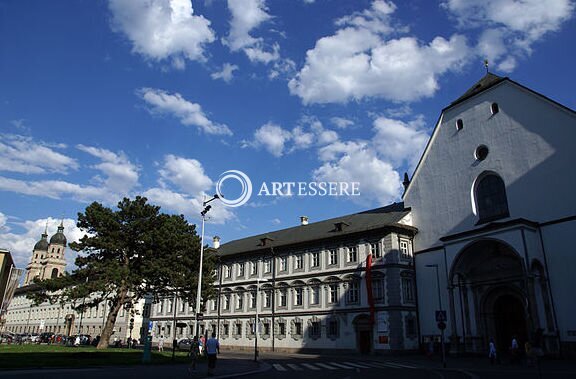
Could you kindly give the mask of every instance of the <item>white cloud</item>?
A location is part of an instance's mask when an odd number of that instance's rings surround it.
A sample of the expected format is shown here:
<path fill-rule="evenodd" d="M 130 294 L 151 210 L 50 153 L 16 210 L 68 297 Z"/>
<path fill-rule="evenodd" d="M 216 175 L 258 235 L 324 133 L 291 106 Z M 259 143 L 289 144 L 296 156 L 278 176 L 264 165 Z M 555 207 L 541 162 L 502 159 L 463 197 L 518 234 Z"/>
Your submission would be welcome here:
<path fill-rule="evenodd" d="M 205 173 L 202 164 L 197 160 L 180 157 L 173 155 L 165 155 L 163 164 L 159 170 L 160 179 L 159 180 L 160 187 L 150 188 L 142 194 L 153 203 L 159 205 L 166 211 L 178 213 L 196 221 L 200 219 L 200 213 L 203 209 L 202 202 L 207 192 L 214 193 L 210 190 L 214 187 L 214 183 Z M 210 202 L 211 208 L 209 214 L 211 222 L 221 224 L 236 217 L 229 207 L 223 205 L 218 201 Z M 176 189 L 170 187 L 175 185 Z"/>
<path fill-rule="evenodd" d="M 210 21 L 201 16 L 194 15 L 192 4 L 190 0 L 150 0 L 144 1 L 122 0 L 110 0 L 109 5 L 112 15 L 112 26 L 114 30 L 125 34 L 132 44 L 132 51 L 152 60 L 159 61 L 172 58 L 174 68 L 184 68 L 184 59 L 195 61 L 205 61 L 204 53 L 205 45 L 215 40 L 214 32 L 210 29 Z"/>
<path fill-rule="evenodd" d="M 213 182 L 205 173 L 201 163 L 194 159 L 188 159 L 171 155 L 167 155 L 165 158 L 164 164 L 159 173 L 163 182 L 169 182 L 176 185 L 180 190 L 193 195 L 209 190 L 213 186 Z"/>
<path fill-rule="evenodd" d="M 400 197 L 402 188 L 400 181 L 402 171 L 412 171 L 429 138 L 425 128 L 425 124 L 421 116 L 407 122 L 381 116 L 376 118 L 373 123 L 374 136 L 369 140 L 336 141 L 318 149 L 318 157 L 322 165 L 314 171 L 313 175 L 316 180 L 331 181 L 359 182 L 362 199 L 370 198 L 377 199 L 380 204 L 386 204 L 392 201 L 396 201 Z M 354 201 L 362 201 L 356 198 L 350 199 Z"/>
<path fill-rule="evenodd" d="M 221 71 L 212 73 L 211 76 L 212 79 L 221 79 L 228 83 L 233 79 L 233 72 L 238 69 L 238 66 L 229 63 L 225 63 L 223 66 Z"/>
<path fill-rule="evenodd" d="M 110 197 L 110 193 L 101 187 L 90 186 L 86 186 L 59 180 L 24 181 L 0 176 L 0 190 L 10 191 L 27 195 L 46 197 L 55 199 L 59 199 L 65 196 L 69 196 L 77 200 L 86 202 L 98 199 L 110 201 L 116 201 Z"/>
<path fill-rule="evenodd" d="M 405 122 L 384 117 L 380 117 L 374 120 L 374 127 L 375 135 L 373 139 L 374 146 L 377 150 L 380 157 L 390 163 L 395 167 L 399 167 L 405 165 L 409 167 L 408 171 L 412 171 L 415 167 L 422 152 L 429 138 L 424 122 L 420 117 L 410 122 Z"/>
<path fill-rule="evenodd" d="M 470 0 L 445 0 L 441 5 L 446 9 L 456 18 L 461 28 L 466 29 L 478 28 L 485 29 L 479 40 L 477 51 L 498 64 L 498 68 L 504 71 L 512 71 L 516 64 L 516 58 L 532 53 L 532 45 L 541 39 L 547 34 L 559 30 L 562 24 L 573 16 L 575 5 L 574 0 L 558 0 L 552 1 L 530 0 L 486 0 L 482 1 Z"/>
<path fill-rule="evenodd" d="M 8 231 L 11 229 L 6 225 L 7 223 L 7 219 L 6 215 L 4 215 L 1 211 L 0 213 L 0 231 Z"/>
<path fill-rule="evenodd" d="M 324 163 L 313 172 L 314 179 L 318 181 L 339 182 L 358 182 L 361 199 L 374 199 L 380 204 L 387 204 L 397 199 L 401 193 L 400 176 L 393 168 L 391 164 L 378 158 L 373 148 L 366 141 L 350 141 L 345 143 L 337 142 L 319 149 L 319 157 Z M 355 201 L 359 198 L 350 198 Z"/>
<path fill-rule="evenodd" d="M 202 204 L 202 198 L 203 194 L 193 197 L 170 190 L 166 188 L 150 188 L 142 194 L 149 199 L 151 203 L 161 206 L 161 211 L 166 213 L 173 212 L 184 215 L 186 217 L 196 221 L 200 219 L 200 213 L 203 209 Z M 227 221 L 235 218 L 234 213 L 227 207 L 216 201 L 210 204 L 212 207 L 208 215 L 207 221 L 217 224 L 222 224 Z M 200 233 L 199 229 L 197 232 Z"/>
<path fill-rule="evenodd" d="M 267 12 L 266 4 L 264 0 L 228 0 L 228 7 L 231 13 L 232 17 L 230 21 L 230 31 L 227 37 L 222 41 L 234 52 L 242 50 L 252 62 L 270 63 L 280 58 L 279 49 L 279 45 L 274 44 L 270 47 L 265 47 L 264 38 L 254 38 L 250 33 L 262 24 L 272 18 Z"/>
<path fill-rule="evenodd" d="M 178 118 L 183 125 L 192 125 L 198 127 L 203 133 L 218 135 L 232 135 L 232 131 L 225 125 L 215 123 L 208 119 L 199 104 L 193 103 L 186 100 L 178 93 L 171 94 L 162 90 L 150 88 L 142 88 L 137 91 L 137 94 L 152 107 L 150 112 L 162 114 L 170 114 Z"/>
<path fill-rule="evenodd" d="M 354 122 L 351 120 L 341 117 L 333 117 L 329 120 L 338 128 L 341 129 L 345 129 L 349 127 L 350 126 L 354 125 Z"/>
<path fill-rule="evenodd" d="M 283 155 L 286 142 L 291 138 L 291 133 L 277 125 L 270 123 L 268 123 L 256 130 L 254 134 L 254 141 L 257 146 L 261 146 L 263 147 L 274 156 L 279 157 Z"/>
<path fill-rule="evenodd" d="M 396 8 L 391 2 L 381 1 L 374 1 L 370 9 L 342 18 L 335 24 L 341 28 L 333 35 L 317 40 L 315 47 L 307 52 L 305 65 L 289 83 L 290 92 L 300 97 L 305 104 L 343 102 L 371 97 L 378 97 L 393 101 L 414 101 L 424 97 L 432 96 L 438 88 L 437 77 L 450 70 L 457 70 L 465 63 L 469 56 L 469 49 L 465 36 L 455 35 L 448 39 L 437 37 L 427 44 L 422 44 L 415 37 L 389 38 L 388 34 L 395 29 L 400 32 L 403 28 L 394 28 L 389 17 Z"/>
<path fill-rule="evenodd" d="M 78 184 L 61 180 L 21 180 L 0 176 L 0 190 L 9 191 L 29 195 L 59 199 L 65 197 L 69 197 L 81 202 L 102 201 L 108 203 L 116 203 L 119 198 L 129 195 L 131 190 L 138 184 L 138 174 L 139 168 L 130 162 L 123 152 L 115 153 L 108 150 L 81 145 L 77 145 L 78 149 L 98 158 L 102 161 L 90 167 L 101 172 L 102 175 L 95 175 L 92 179 L 94 183 L 90 185 Z"/>
<path fill-rule="evenodd" d="M 14 135 L 0 134 L 0 171 L 7 171 L 28 174 L 60 173 L 64 174 L 71 170 L 78 170 L 78 164 L 76 160 L 65 155 L 55 150 L 53 145 L 48 144 L 42 141 L 36 141 L 29 137 L 18 135 Z"/>
<path fill-rule="evenodd" d="M 20 268 L 25 268 L 30 261 L 34 245 L 39 241 L 48 222 L 48 241 L 54 233 L 55 234 L 62 220 L 49 217 L 44 219 L 30 220 L 22 222 L 12 222 L 13 227 L 9 230 L 22 230 L 20 233 L 15 231 L 0 233 L 0 245 L 10 251 L 17 267 Z M 64 233 L 68 242 L 78 241 L 85 233 L 80 230 L 76 225 L 76 221 L 72 219 L 64 219 Z M 67 247 L 65 253 L 65 257 L 67 264 L 67 270 L 74 269 L 74 261 L 77 256 L 76 252 Z"/>
<path fill-rule="evenodd" d="M 104 179 L 98 177 L 97 180 L 108 190 L 115 193 L 124 194 L 128 194 L 130 190 L 138 184 L 139 174 L 139 168 L 129 160 L 127 156 L 122 152 L 116 153 L 106 149 L 87 146 L 80 144 L 76 146 L 80 150 L 100 159 L 102 162 L 91 167 L 101 171 L 105 175 Z"/>
<path fill-rule="evenodd" d="M 281 126 L 271 123 L 266 124 L 259 128 L 254 133 L 254 140 L 251 142 L 243 141 L 244 147 L 248 146 L 258 148 L 262 147 L 276 157 L 280 157 L 286 153 L 291 153 L 297 150 L 301 150 L 306 149 L 312 146 L 320 146 L 332 143 L 338 140 L 338 133 L 332 130 L 325 129 L 320 121 L 313 117 L 304 117 L 301 122 L 303 124 L 295 127 L 291 131 L 283 128 Z"/>
<path fill-rule="evenodd" d="M 294 144 L 294 148 L 299 149 L 305 149 L 313 145 L 315 137 L 314 133 L 306 132 L 302 126 L 297 126 L 292 130 L 291 137 Z"/>

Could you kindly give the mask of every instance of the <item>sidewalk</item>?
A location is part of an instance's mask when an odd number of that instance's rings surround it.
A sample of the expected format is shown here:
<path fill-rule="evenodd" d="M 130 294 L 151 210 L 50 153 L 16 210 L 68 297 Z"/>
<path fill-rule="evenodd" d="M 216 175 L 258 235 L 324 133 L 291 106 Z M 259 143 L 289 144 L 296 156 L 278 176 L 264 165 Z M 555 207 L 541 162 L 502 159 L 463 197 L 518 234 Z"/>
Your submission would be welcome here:
<path fill-rule="evenodd" d="M 226 353 L 222 353 L 218 357 L 214 374 L 209 378 L 227 378 L 244 376 L 266 371 L 272 367 L 263 361 L 254 362 L 251 356 L 238 355 Z M 207 362 L 202 362 L 197 365 L 196 370 L 188 373 L 189 377 L 195 379 L 209 377 L 207 373 Z M 188 370 L 188 366 L 186 366 L 186 370 Z"/>
<path fill-rule="evenodd" d="M 60 368 L 45 368 L 0 370 L 0 377 L 15 377 L 31 379 L 49 379 L 56 378 L 61 379 L 82 377 L 84 379 L 100 379 L 104 377 L 108 379 L 124 379 L 128 377 L 134 377 L 142 379 L 151 379 L 169 377 L 199 379 L 208 377 L 212 379 L 239 377 L 269 370 L 272 367 L 263 361 L 253 362 L 253 356 L 224 352 L 218 356 L 216 367 L 212 376 L 207 375 L 207 361 L 199 362 L 195 371 L 189 371 L 189 364 L 144 365 L 96 367 Z"/>

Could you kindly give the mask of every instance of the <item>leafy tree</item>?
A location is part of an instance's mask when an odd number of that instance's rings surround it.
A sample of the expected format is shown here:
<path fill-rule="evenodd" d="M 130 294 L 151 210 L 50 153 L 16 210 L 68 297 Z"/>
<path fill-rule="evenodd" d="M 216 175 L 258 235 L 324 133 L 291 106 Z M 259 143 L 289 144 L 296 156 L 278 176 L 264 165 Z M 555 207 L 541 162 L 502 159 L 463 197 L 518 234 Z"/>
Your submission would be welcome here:
<path fill-rule="evenodd" d="M 134 305 L 140 300 L 151 295 L 155 298 L 176 296 L 183 301 L 195 303 L 198 279 L 200 240 L 196 233 L 195 226 L 188 223 L 182 215 L 169 215 L 160 213 L 160 207 L 149 204 L 144 196 L 131 200 L 125 197 L 118 205 L 118 210 L 113 210 L 95 202 L 88 206 L 83 214 L 79 212 L 77 226 L 87 233 L 77 242 L 71 243 L 70 247 L 80 253 L 75 262 L 77 268 L 61 277 L 36 281 L 41 290 L 31 295 L 37 303 L 44 301 L 57 302 L 73 302 L 75 309 L 80 312 L 104 302 L 108 303 L 108 312 L 98 349 L 107 348 L 118 315 L 122 308 L 136 312 Z M 213 287 L 215 262 L 214 255 L 204 254 L 202 298 L 206 299 L 214 295 Z"/>

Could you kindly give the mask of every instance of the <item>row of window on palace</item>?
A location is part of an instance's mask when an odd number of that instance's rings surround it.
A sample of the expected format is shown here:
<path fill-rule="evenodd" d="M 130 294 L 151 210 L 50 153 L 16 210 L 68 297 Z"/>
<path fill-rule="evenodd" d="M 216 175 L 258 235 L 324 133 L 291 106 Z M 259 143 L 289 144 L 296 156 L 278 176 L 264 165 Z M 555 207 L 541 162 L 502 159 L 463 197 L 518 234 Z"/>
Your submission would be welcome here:
<path fill-rule="evenodd" d="M 243 321 L 237 320 L 232 322 L 222 322 L 219 334 L 219 338 L 226 339 L 231 337 L 236 339 L 240 339 L 244 336 L 248 338 L 254 338 L 254 321 Z M 274 333 L 275 338 L 282 339 L 286 337 L 288 331 L 287 327 L 290 327 L 289 334 L 293 339 L 298 340 L 304 338 L 304 322 L 300 319 L 294 319 L 289 324 L 284 320 L 275 322 L 276 326 Z M 325 334 L 327 338 L 334 339 L 340 337 L 340 322 L 336 317 L 326 320 L 325 325 Z M 321 338 L 322 334 L 322 322 L 317 319 L 308 322 L 308 327 L 306 331 L 309 338 L 316 339 Z M 265 319 L 259 322 L 260 326 L 259 331 L 259 338 L 266 339 L 271 336 L 271 322 Z M 156 333 L 158 336 L 163 335 L 171 335 L 171 323 L 166 323 L 163 327 L 160 323 L 156 325 Z M 176 333 L 180 336 L 184 335 L 184 328 L 179 326 Z M 205 334 L 205 324 L 200 324 L 200 334 Z M 211 331 L 216 331 L 216 325 L 211 323 Z"/>
<path fill-rule="evenodd" d="M 340 265 L 340 254 L 345 253 L 345 263 L 358 263 L 359 254 L 357 245 L 353 245 L 340 248 L 331 248 L 324 251 L 327 260 L 326 263 L 328 267 Z M 259 259 L 255 259 L 248 262 L 239 262 L 227 265 L 223 265 L 223 276 L 226 280 L 232 278 L 233 267 L 236 266 L 236 278 L 241 278 L 246 276 L 247 266 L 249 276 L 258 276 Z M 293 271 L 304 270 L 304 264 L 305 256 L 308 255 L 310 269 L 321 268 L 321 263 L 322 251 L 311 251 L 313 252 L 293 254 L 292 259 Z M 401 258 L 408 259 L 412 257 L 409 240 L 400 238 L 399 247 Z M 375 259 L 383 257 L 383 250 L 380 242 L 375 242 L 365 245 Z M 279 256 L 277 260 L 278 273 L 288 273 L 289 256 Z M 272 258 L 264 258 L 262 262 L 264 274 L 272 272 Z"/>
<path fill-rule="evenodd" d="M 326 303 L 333 306 L 340 304 L 340 283 L 325 284 L 317 283 L 307 287 L 301 286 L 289 288 L 285 287 L 276 290 L 277 295 L 276 308 L 285 310 L 291 297 L 291 307 L 304 307 L 304 293 L 306 287 L 309 291 L 308 306 L 320 306 L 322 290 L 322 286 L 326 286 Z M 255 288 L 247 291 L 223 291 L 221 298 L 221 310 L 225 312 L 234 311 L 245 311 L 246 292 L 248 296 L 248 309 L 256 310 L 257 301 L 257 292 Z M 352 305 L 361 303 L 360 279 L 347 282 L 344 299 L 345 303 Z M 374 277 L 372 281 L 372 297 L 375 303 L 384 303 L 385 297 L 385 283 L 383 277 Z M 404 303 L 414 303 L 415 298 L 413 277 L 401 277 L 402 293 Z M 172 314 L 174 304 L 173 299 L 159 300 L 156 306 L 156 315 L 163 314 Z M 262 288 L 259 292 L 262 300 L 260 306 L 264 309 L 271 309 L 273 289 Z M 179 313 L 186 313 L 186 302 L 179 302 Z M 216 312 L 218 305 L 217 300 L 211 300 L 211 311 Z M 193 313 L 194 307 L 188 303 L 188 309 Z M 288 296 L 291 289 L 292 295 Z"/>
<path fill-rule="evenodd" d="M 25 309 L 10 311 L 8 314 L 8 319 L 19 319 L 18 315 L 23 316 L 32 320 L 45 319 L 56 319 L 63 318 L 67 313 L 72 312 L 76 314 L 76 317 L 79 317 L 81 312 L 72 310 L 71 306 L 68 305 L 64 307 L 52 307 L 48 308 L 31 306 Z M 106 306 L 98 304 L 96 307 L 88 308 L 84 311 L 83 316 L 85 318 L 100 318 L 104 317 L 105 307 Z M 123 307 L 119 312 L 119 317 L 125 317 L 126 310 Z"/>
<path fill-rule="evenodd" d="M 306 331 L 304 327 L 305 323 L 300 318 L 296 318 L 288 323 L 283 318 L 275 322 L 274 337 L 281 340 L 289 336 L 296 340 L 301 340 L 306 335 L 311 339 L 318 339 L 322 337 L 324 330 L 324 337 L 331 339 L 336 339 L 340 337 L 340 320 L 336 317 L 330 317 L 323 322 L 315 317 L 308 321 Z M 254 338 L 254 320 L 245 321 L 236 320 L 221 322 L 221 326 L 219 332 L 219 338 L 224 339 L 230 338 L 239 339 L 245 337 L 250 339 Z M 407 337 L 417 337 L 416 320 L 415 316 L 408 316 L 404 318 L 404 325 Z M 265 318 L 260 321 L 259 337 L 263 339 L 270 338 L 272 325 L 269 319 Z M 166 323 L 164 328 L 161 324 L 156 324 L 156 333 L 158 336 L 163 335 L 171 335 L 171 323 Z M 177 327 L 177 333 L 180 337 L 184 335 L 185 328 Z M 206 325 L 200 324 L 200 334 L 205 334 L 206 330 Z M 216 331 L 216 325 L 211 323 L 209 332 Z"/>

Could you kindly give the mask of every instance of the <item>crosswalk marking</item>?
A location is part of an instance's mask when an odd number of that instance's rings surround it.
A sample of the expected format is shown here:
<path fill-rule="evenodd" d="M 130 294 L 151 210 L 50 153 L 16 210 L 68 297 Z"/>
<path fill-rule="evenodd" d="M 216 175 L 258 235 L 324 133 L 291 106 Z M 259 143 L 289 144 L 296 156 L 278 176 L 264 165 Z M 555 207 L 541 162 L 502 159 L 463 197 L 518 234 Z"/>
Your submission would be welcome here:
<path fill-rule="evenodd" d="M 369 368 L 369 366 L 364 365 L 356 363 L 350 362 L 344 362 L 344 364 L 359 368 Z"/>
<path fill-rule="evenodd" d="M 339 367 L 345 369 L 353 369 L 353 367 L 347 366 L 343 364 L 331 362 L 330 364 L 334 366 Z"/>
<path fill-rule="evenodd" d="M 415 369 L 416 367 L 399 363 L 395 362 L 386 362 L 385 364 L 389 366 L 390 367 L 406 368 L 411 369 Z"/>
<path fill-rule="evenodd" d="M 407 369 L 417 369 L 417 367 L 410 365 L 392 361 L 363 361 L 359 362 L 327 362 L 325 363 L 321 362 L 299 363 L 288 363 L 280 364 L 276 363 L 271 365 L 278 371 L 302 371 L 305 369 L 317 371 L 324 369 L 329 370 L 346 369 L 350 370 L 357 369 L 384 368 Z"/>
<path fill-rule="evenodd" d="M 331 370 L 336 370 L 336 368 L 327 364 L 321 363 L 316 363 L 316 365 L 321 367 L 324 368 Z"/>
<path fill-rule="evenodd" d="M 312 364 L 304 363 L 301 365 L 312 370 L 319 370 L 321 369 L 317 367 Z"/>
<path fill-rule="evenodd" d="M 414 369 L 417 367 L 408 365 L 395 362 L 363 362 L 363 364 L 368 364 L 376 367 L 395 368 L 403 368 Z"/>
<path fill-rule="evenodd" d="M 279 364 L 273 364 L 273 366 L 276 370 L 281 371 L 286 371 L 288 370 L 281 365 Z"/>

